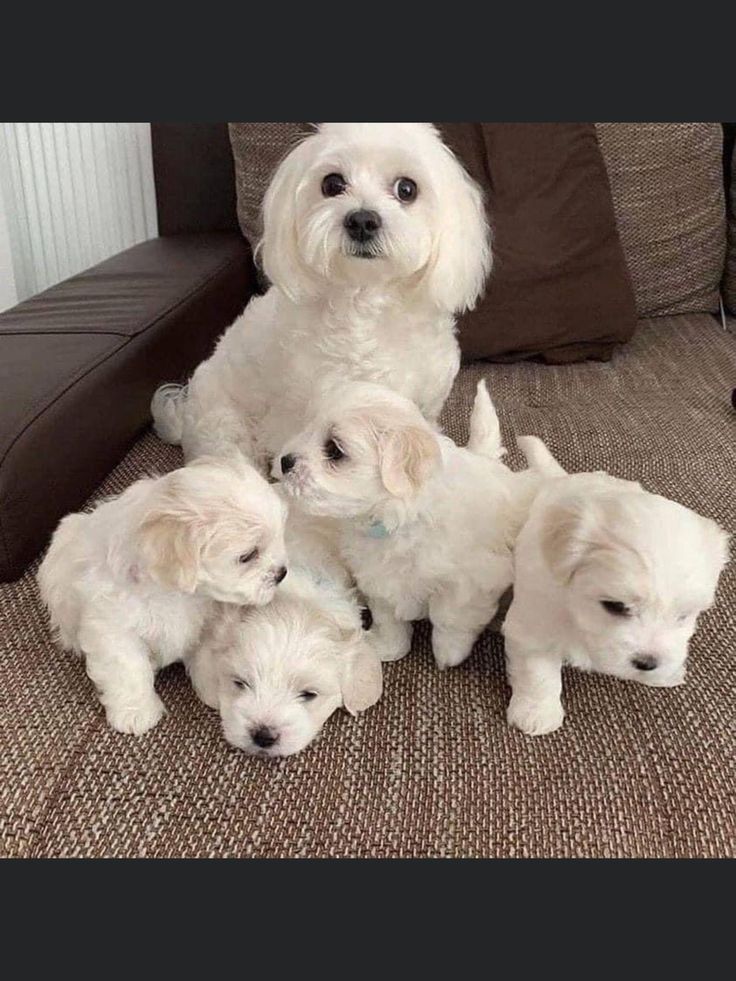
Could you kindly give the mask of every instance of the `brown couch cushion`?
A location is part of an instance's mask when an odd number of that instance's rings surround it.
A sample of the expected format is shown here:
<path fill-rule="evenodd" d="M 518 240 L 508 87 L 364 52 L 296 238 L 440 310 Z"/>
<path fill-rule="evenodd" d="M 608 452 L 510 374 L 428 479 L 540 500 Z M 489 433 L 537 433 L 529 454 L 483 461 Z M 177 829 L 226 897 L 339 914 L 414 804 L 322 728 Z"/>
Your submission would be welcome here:
<path fill-rule="evenodd" d="M 592 124 L 508 124 L 440 123 L 442 133 L 487 195 L 494 232 L 494 268 L 483 301 L 460 321 L 460 343 L 465 359 L 489 358 L 514 359 L 539 355 L 552 362 L 609 357 L 615 344 L 630 338 L 635 320 L 632 292 L 618 237 L 604 168 Z M 242 231 L 252 244 L 261 236 L 261 200 L 275 166 L 308 128 L 304 123 L 230 123 L 230 133 L 235 157 L 239 215 Z"/>
<path fill-rule="evenodd" d="M 80 661 L 54 650 L 31 569 L 19 583 L 0 588 L 0 855 L 23 857 L 524 857 L 736 857 L 735 685 L 733 651 L 736 646 L 736 564 L 724 572 L 715 607 L 702 617 L 695 637 L 687 683 L 678 689 L 657 689 L 574 670 L 564 672 L 564 696 L 569 715 L 562 729 L 547 737 L 529 738 L 508 729 L 503 716 L 508 697 L 501 636 L 486 630 L 468 661 L 452 671 L 435 670 L 426 622 L 416 628 L 412 654 L 385 668 L 384 698 L 355 720 L 339 711 L 327 723 L 322 737 L 305 752 L 277 763 L 251 758 L 225 744 L 218 715 L 198 701 L 180 664 L 159 674 L 157 687 L 170 712 L 154 731 L 139 739 L 112 732 Z M 736 529 L 736 450 L 727 400 L 736 362 L 736 342 L 707 314 L 647 321 L 611 362 L 563 366 L 479 364 L 463 370 L 447 405 L 446 424 L 454 436 L 464 441 L 476 382 L 487 376 L 514 465 L 520 464 L 512 434 L 527 431 L 546 436 L 564 464 L 576 469 L 602 467 L 666 493 Z M 151 470 L 165 471 L 180 465 L 181 453 L 147 433 L 94 496 L 117 493 Z"/>
<path fill-rule="evenodd" d="M 160 380 L 183 377 L 210 352 L 216 338 L 244 307 L 252 282 L 250 253 L 239 232 L 158 239 L 138 245 L 0 315 L 0 390 L 4 396 L 0 420 L 0 582 L 16 578 L 47 541 L 59 519 L 80 504 L 123 455 L 149 419 L 150 398 Z"/>
<path fill-rule="evenodd" d="M 633 283 L 639 317 L 694 311 L 717 311 L 726 244 L 722 157 L 723 133 L 720 123 L 598 123 L 597 130 L 609 177 L 620 235 Z"/>
<path fill-rule="evenodd" d="M 465 360 L 484 358 L 511 360 L 538 355 L 550 363 L 609 358 L 616 344 L 630 339 L 636 322 L 630 282 L 617 232 L 606 173 L 592 124 L 501 124 L 441 123 L 441 130 L 477 182 L 486 189 L 494 237 L 494 266 L 483 300 L 460 320 L 460 341 Z"/>

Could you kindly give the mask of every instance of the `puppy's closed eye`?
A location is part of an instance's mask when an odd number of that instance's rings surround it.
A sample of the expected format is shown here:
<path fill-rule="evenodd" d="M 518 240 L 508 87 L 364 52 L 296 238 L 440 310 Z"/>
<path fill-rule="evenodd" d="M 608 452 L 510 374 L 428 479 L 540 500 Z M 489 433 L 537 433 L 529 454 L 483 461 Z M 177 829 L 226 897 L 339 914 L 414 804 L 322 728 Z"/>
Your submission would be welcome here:
<path fill-rule="evenodd" d="M 632 611 L 627 605 L 620 601 L 606 600 L 600 600 L 601 604 L 606 611 L 612 615 L 620 617 L 629 617 L 632 615 Z"/>
<path fill-rule="evenodd" d="M 309 702 L 313 700 L 318 696 L 318 692 L 311 690 L 305 690 L 300 692 L 299 699 L 304 702 Z"/>

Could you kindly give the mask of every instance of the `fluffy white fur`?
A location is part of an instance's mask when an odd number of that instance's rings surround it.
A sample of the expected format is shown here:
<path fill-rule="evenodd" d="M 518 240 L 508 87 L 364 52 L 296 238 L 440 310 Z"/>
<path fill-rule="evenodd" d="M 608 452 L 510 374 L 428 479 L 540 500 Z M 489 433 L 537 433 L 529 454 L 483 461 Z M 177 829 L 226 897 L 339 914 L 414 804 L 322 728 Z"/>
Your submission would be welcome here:
<path fill-rule="evenodd" d="M 61 646 L 85 657 L 87 673 L 97 688 L 110 726 L 121 732 L 140 734 L 157 724 L 165 709 L 154 688 L 155 670 L 186 656 L 197 642 L 203 628 L 220 603 L 258 605 L 270 602 L 285 571 L 286 556 L 283 533 L 286 508 L 277 493 L 253 468 L 237 457 L 227 461 L 203 459 L 159 478 L 141 479 L 119 496 L 101 503 L 93 512 L 69 515 L 60 522 L 38 574 L 41 595 L 50 612 L 52 627 Z"/>
<path fill-rule="evenodd" d="M 688 646 L 699 613 L 712 604 L 719 575 L 728 557 L 728 536 L 717 524 L 676 503 L 643 490 L 640 485 L 598 472 L 566 475 L 534 437 L 518 438 L 528 458 L 557 478 L 542 489 L 519 536 L 515 554 L 514 597 L 503 627 L 512 695 L 508 711 L 509 722 L 531 736 L 547 733 L 560 727 L 564 715 L 561 699 L 561 668 L 565 664 L 655 686 L 673 686 L 683 683 Z"/>
<path fill-rule="evenodd" d="M 491 261 L 489 235 L 480 191 L 442 141 L 431 123 L 323 123 L 288 155 L 276 171 L 264 200 L 264 236 L 259 250 L 271 287 L 264 296 L 252 299 L 242 316 L 225 332 L 212 356 L 198 367 L 186 389 L 166 384 L 155 395 L 151 406 L 158 435 L 167 442 L 181 443 L 188 460 L 202 453 L 218 453 L 234 444 L 263 467 L 284 442 L 302 427 L 306 407 L 318 384 L 349 378 L 380 383 L 414 400 L 428 419 L 436 420 L 459 367 L 459 351 L 455 335 L 455 314 L 472 307 L 483 288 Z M 375 238 L 361 246 L 350 238 L 344 224 L 346 216 L 367 208 L 380 217 L 381 227 Z M 345 191 L 335 196 L 324 196 L 321 183 L 330 173 L 344 176 Z M 417 183 L 415 200 L 398 200 L 395 182 L 404 176 Z"/>
<path fill-rule="evenodd" d="M 195 690 L 206 704 L 220 711 L 225 738 L 233 745 L 252 754 L 269 757 L 287 756 L 303 750 L 318 734 L 327 718 L 342 705 L 353 715 L 378 701 L 383 687 L 380 660 L 365 638 L 358 601 L 344 565 L 337 560 L 331 543 L 320 537 L 319 524 L 305 522 L 292 512 L 287 523 L 287 542 L 291 573 L 273 602 L 264 607 L 226 611 L 209 629 L 206 639 L 187 665 Z"/>
<path fill-rule="evenodd" d="M 400 659 L 410 649 L 412 620 L 428 617 L 433 626 L 432 643 L 436 663 L 443 668 L 457 665 L 468 656 L 477 637 L 496 612 L 499 599 L 512 582 L 512 545 L 541 479 L 535 472 L 513 473 L 499 460 L 503 453 L 497 416 L 482 381 L 475 397 L 468 448 L 460 448 L 430 425 L 412 402 L 384 388 L 365 383 L 349 384 L 324 403 L 307 429 L 284 446 L 283 453 L 274 463 L 274 473 L 305 512 L 340 519 L 341 550 L 370 606 L 374 623 L 371 634 L 384 660 Z"/>

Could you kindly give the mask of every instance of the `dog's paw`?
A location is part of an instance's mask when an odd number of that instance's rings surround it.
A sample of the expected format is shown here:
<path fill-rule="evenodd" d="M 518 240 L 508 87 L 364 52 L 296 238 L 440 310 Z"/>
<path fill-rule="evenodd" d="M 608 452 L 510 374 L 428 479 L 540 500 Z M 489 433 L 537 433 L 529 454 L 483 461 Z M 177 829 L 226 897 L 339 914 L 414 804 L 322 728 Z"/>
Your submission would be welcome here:
<path fill-rule="evenodd" d="M 368 642 L 382 662 L 388 662 L 400 660 L 409 653 L 412 641 L 412 631 L 411 624 L 405 623 L 398 624 L 389 631 L 382 629 L 376 629 L 375 622 L 373 628 L 365 635 Z"/>
<path fill-rule="evenodd" d="M 160 720 L 167 710 L 157 695 L 147 701 L 133 705 L 107 706 L 106 715 L 109 726 L 119 732 L 134 735 L 141 735 L 153 728 Z"/>
<path fill-rule="evenodd" d="M 461 635 L 454 631 L 444 631 L 434 626 L 432 636 L 432 648 L 436 664 L 439 669 L 443 670 L 458 666 L 469 657 L 472 651 L 476 635 L 469 636 Z"/>
<path fill-rule="evenodd" d="M 564 711 L 559 698 L 544 700 L 532 700 L 512 696 L 507 712 L 508 723 L 528 735 L 536 736 L 550 733 L 561 727 L 564 717 Z"/>

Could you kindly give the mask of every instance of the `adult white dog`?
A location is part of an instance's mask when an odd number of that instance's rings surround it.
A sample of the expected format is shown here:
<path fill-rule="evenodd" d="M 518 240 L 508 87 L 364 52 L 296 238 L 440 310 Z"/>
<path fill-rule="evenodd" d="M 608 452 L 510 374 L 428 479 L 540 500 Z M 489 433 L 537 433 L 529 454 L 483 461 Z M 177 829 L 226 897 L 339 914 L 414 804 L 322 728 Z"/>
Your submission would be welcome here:
<path fill-rule="evenodd" d="M 116 498 L 101 503 L 92 513 L 68 515 L 58 526 L 38 574 L 41 595 L 50 612 L 53 629 L 62 647 L 85 657 L 87 673 L 96 686 L 111 728 L 139 735 L 155 725 L 166 709 L 154 689 L 154 671 L 186 656 L 196 644 L 205 625 L 221 604 L 268 604 L 287 571 L 283 532 L 286 508 L 274 489 L 244 459 L 202 460 L 158 478 L 139 480 Z"/>
<path fill-rule="evenodd" d="M 564 664 L 654 686 L 669 687 L 683 683 L 689 643 L 699 614 L 712 604 L 719 575 L 728 557 L 728 536 L 715 522 L 660 496 L 646 492 L 638 484 L 599 473 L 565 474 L 535 437 L 521 437 L 517 440 L 530 461 L 554 478 L 538 494 L 515 548 L 514 598 L 503 627 L 512 695 L 508 711 L 509 722 L 531 736 L 550 732 L 562 725 L 561 669 Z"/>
<path fill-rule="evenodd" d="M 262 467 L 303 424 L 304 411 L 318 384 L 349 378 L 380 383 L 415 401 L 427 419 L 436 420 L 459 368 L 459 350 L 455 334 L 456 314 L 473 307 L 484 286 L 492 258 L 481 192 L 429 123 L 323 123 L 287 156 L 276 171 L 264 200 L 264 235 L 258 251 L 271 287 L 264 296 L 252 299 L 242 316 L 225 332 L 211 358 L 199 366 L 186 389 L 166 384 L 156 392 L 151 406 L 158 435 L 167 442 L 182 444 L 187 459 L 203 453 L 218 454 L 234 444 Z"/>
<path fill-rule="evenodd" d="M 366 383 L 352 383 L 325 400 L 304 432 L 288 441 L 273 470 L 299 507 L 313 515 L 339 519 L 342 552 L 372 610 L 374 625 L 371 633 L 384 661 L 398 659 L 408 652 L 411 642 L 411 621 L 429 616 L 433 626 L 432 643 L 436 663 L 442 668 L 458 665 L 468 656 L 479 634 L 494 616 L 501 596 L 512 583 L 512 546 L 542 478 L 532 471 L 513 473 L 500 460 L 503 450 L 498 419 L 484 384 L 480 382 L 472 412 L 468 448 L 460 448 L 429 424 L 410 401 L 384 388 Z"/>
<path fill-rule="evenodd" d="M 365 636 L 359 603 L 348 572 L 336 556 L 331 542 L 321 537 L 320 526 L 292 511 L 288 518 L 286 538 L 290 564 L 289 577 L 269 606 L 225 610 L 209 627 L 202 644 L 186 663 L 194 688 L 205 703 L 220 712 L 225 738 L 233 745 L 250 754 L 268 757 L 288 756 L 304 749 L 318 734 L 327 718 L 342 705 L 352 715 L 367 708 L 381 698 L 382 672 L 380 660 Z"/>

